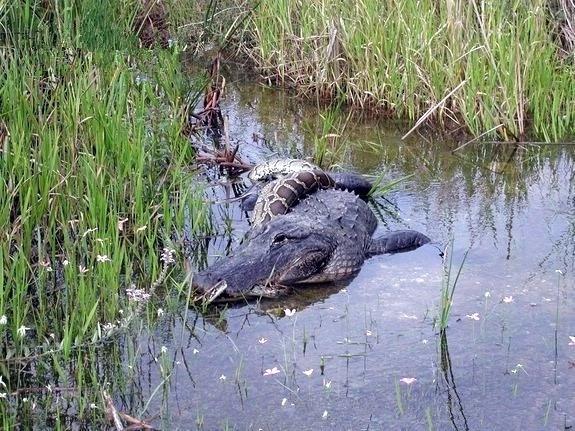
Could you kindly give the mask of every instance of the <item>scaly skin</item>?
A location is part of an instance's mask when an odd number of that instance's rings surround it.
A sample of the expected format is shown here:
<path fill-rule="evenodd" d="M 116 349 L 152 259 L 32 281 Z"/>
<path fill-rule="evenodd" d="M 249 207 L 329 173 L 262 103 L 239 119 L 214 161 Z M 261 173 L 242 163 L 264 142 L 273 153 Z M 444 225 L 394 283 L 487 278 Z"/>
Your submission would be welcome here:
<path fill-rule="evenodd" d="M 414 231 L 392 232 L 372 241 L 372 236 L 377 224 L 376 218 L 365 202 L 349 189 L 365 196 L 372 185 L 360 176 L 349 174 L 334 174 L 335 179 L 315 166 L 305 161 L 291 159 L 269 161 L 255 167 L 250 174 L 250 178 L 257 180 L 273 178 L 281 174 L 288 174 L 265 186 L 260 193 L 252 217 L 252 228 L 237 253 L 219 261 L 192 278 L 193 289 L 208 302 L 218 299 L 230 300 L 251 296 L 276 296 L 288 286 L 307 283 L 320 283 L 341 280 L 351 277 L 360 269 L 365 259 L 375 254 L 394 252 L 416 248 L 430 241 L 425 235 Z"/>

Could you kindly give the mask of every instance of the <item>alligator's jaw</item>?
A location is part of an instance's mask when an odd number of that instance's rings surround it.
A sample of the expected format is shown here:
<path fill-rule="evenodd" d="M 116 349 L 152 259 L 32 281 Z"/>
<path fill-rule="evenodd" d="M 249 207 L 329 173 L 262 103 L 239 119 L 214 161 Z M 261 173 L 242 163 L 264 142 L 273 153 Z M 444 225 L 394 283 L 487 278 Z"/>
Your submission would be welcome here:
<path fill-rule="evenodd" d="M 209 304 L 215 301 L 224 293 L 228 286 L 226 281 L 222 280 L 210 288 L 204 290 L 203 293 L 197 296 L 196 300 L 200 301 L 205 304 Z"/>

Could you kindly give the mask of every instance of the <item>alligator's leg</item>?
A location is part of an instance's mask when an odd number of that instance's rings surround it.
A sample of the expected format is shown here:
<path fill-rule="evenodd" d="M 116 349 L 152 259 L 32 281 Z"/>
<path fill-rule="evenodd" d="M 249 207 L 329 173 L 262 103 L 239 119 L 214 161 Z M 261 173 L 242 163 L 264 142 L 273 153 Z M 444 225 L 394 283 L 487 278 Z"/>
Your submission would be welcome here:
<path fill-rule="evenodd" d="M 367 253 L 369 257 L 379 254 L 404 252 L 413 250 L 431 241 L 425 234 L 412 230 L 403 230 L 401 231 L 395 231 L 387 233 L 377 238 L 374 238 Z"/>

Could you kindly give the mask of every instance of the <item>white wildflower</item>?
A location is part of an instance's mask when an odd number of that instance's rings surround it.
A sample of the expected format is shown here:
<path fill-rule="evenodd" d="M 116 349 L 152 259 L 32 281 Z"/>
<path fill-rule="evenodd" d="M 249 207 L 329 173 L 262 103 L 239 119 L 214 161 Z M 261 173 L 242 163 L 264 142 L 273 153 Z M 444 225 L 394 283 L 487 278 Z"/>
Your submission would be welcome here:
<path fill-rule="evenodd" d="M 402 382 L 408 385 L 410 385 L 414 383 L 417 379 L 415 378 L 403 378 L 399 381 Z"/>
<path fill-rule="evenodd" d="M 0 315 L 0 325 L 6 325 L 7 323 L 7 317 L 6 315 L 2 315 L 1 317 Z"/>
<path fill-rule="evenodd" d="M 258 339 L 258 342 L 261 344 L 265 344 L 268 340 L 266 338 L 262 337 L 263 338 Z"/>
<path fill-rule="evenodd" d="M 119 219 L 117 223 L 117 227 L 119 231 L 123 231 L 123 229 L 124 223 L 128 221 L 128 218 L 121 218 L 123 219 Z"/>
<path fill-rule="evenodd" d="M 166 265 L 173 264 L 175 261 L 174 257 L 175 251 L 175 250 L 165 247 L 162 252 L 160 260 L 164 262 Z"/>
<path fill-rule="evenodd" d="M 134 287 L 126 289 L 126 293 L 128 297 L 129 301 L 138 302 L 147 302 L 151 296 L 151 295 L 144 290 L 142 289 L 136 289 L 133 284 L 132 286 Z"/>
<path fill-rule="evenodd" d="M 97 255 L 97 262 L 102 263 L 106 262 L 110 262 L 112 260 L 106 255 Z"/>
<path fill-rule="evenodd" d="M 160 317 L 164 315 L 164 310 L 162 308 L 158 308 L 157 311 L 157 316 Z"/>
<path fill-rule="evenodd" d="M 294 315 L 295 315 L 296 311 L 296 309 L 286 309 L 284 310 L 285 316 L 290 317 Z"/>
<path fill-rule="evenodd" d="M 510 296 L 506 296 L 503 298 L 503 302 L 506 303 L 510 303 L 514 301 L 513 297 L 511 294 Z"/>
<path fill-rule="evenodd" d="M 314 370 L 313 369 L 310 369 L 303 371 L 303 375 L 304 374 L 308 376 L 311 376 Z"/>
<path fill-rule="evenodd" d="M 268 376 L 280 373 L 280 370 L 276 367 L 274 367 L 270 369 L 266 369 L 263 374 L 263 376 Z"/>
<path fill-rule="evenodd" d="M 466 317 L 472 320 L 476 320 L 476 321 L 480 320 L 479 313 L 475 312 L 477 313 L 474 313 L 470 315 L 466 315 Z"/>
<path fill-rule="evenodd" d="M 23 325 L 22 326 L 18 328 L 17 332 L 18 336 L 20 336 L 22 339 L 25 335 L 27 330 L 28 330 L 32 329 Z"/>
<path fill-rule="evenodd" d="M 223 373 L 219 378 L 220 381 L 225 381 L 226 379 L 226 377 Z"/>
<path fill-rule="evenodd" d="M 87 268 L 82 265 L 79 265 L 79 271 L 82 275 L 83 274 L 89 271 Z"/>

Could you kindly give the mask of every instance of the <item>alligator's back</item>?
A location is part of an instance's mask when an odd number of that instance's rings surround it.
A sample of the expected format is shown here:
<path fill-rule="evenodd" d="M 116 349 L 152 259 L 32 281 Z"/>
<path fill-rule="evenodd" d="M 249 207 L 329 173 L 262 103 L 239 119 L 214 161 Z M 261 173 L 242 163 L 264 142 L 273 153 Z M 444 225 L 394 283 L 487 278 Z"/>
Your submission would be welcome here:
<path fill-rule="evenodd" d="M 280 232 L 295 232 L 299 231 L 309 237 L 306 241 L 308 245 L 315 240 L 322 244 L 328 242 L 334 247 L 329 260 L 322 269 L 318 268 L 315 274 L 301 279 L 297 283 L 312 283 L 339 280 L 354 273 L 360 269 L 371 242 L 371 237 L 377 225 L 377 220 L 368 205 L 353 193 L 340 190 L 327 189 L 318 191 L 304 199 L 292 208 L 290 212 L 274 219 L 260 227 L 254 229 L 249 236 L 256 242 Z M 292 250 L 294 260 L 302 258 L 297 250 Z"/>

